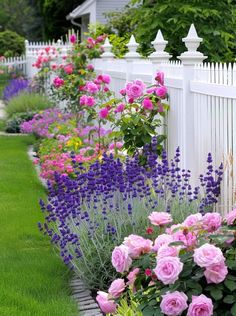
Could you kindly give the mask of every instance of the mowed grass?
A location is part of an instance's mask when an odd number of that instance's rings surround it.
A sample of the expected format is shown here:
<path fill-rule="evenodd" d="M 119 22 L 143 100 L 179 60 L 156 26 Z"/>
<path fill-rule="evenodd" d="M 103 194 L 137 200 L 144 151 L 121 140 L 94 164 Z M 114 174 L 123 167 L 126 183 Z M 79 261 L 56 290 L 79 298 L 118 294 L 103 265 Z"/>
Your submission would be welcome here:
<path fill-rule="evenodd" d="M 71 275 L 58 256 L 55 249 L 50 244 L 49 240 L 38 231 L 37 224 L 42 218 L 38 203 L 40 197 L 46 198 L 45 190 L 38 181 L 32 164 L 28 159 L 26 151 L 28 146 L 32 141 L 31 137 L 18 136 L 12 137 L 2 136 L 0 139 L 0 316 L 73 316 L 78 314 L 76 305 L 70 296 L 71 294 L 68 285 Z"/>

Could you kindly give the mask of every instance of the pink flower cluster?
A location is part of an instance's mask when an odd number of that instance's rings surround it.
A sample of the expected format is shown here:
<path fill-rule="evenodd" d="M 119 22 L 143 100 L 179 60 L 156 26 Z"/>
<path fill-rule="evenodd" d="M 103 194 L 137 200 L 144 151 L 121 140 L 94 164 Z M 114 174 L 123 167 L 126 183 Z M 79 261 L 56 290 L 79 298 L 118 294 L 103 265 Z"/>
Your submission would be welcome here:
<path fill-rule="evenodd" d="M 116 271 L 122 273 L 127 273 L 126 280 L 118 279 L 112 282 L 112 286 L 106 297 L 107 301 L 112 304 L 112 308 L 108 311 L 113 314 L 116 310 L 116 300 L 128 287 L 133 289 L 133 293 L 135 293 L 136 279 L 140 276 L 144 275 L 151 278 L 150 285 L 161 284 L 168 286 L 174 284 L 181 278 L 181 273 L 185 267 L 180 254 L 185 253 L 190 253 L 192 265 L 196 268 L 197 266 L 203 269 L 204 278 L 208 284 L 218 284 L 224 281 L 228 274 L 228 268 L 226 264 L 226 259 L 221 249 L 212 243 L 212 234 L 220 235 L 224 221 L 229 225 L 234 225 L 236 222 L 236 208 L 223 219 L 220 214 L 214 212 L 203 215 L 199 213 L 190 215 L 181 223 L 167 227 L 172 221 L 171 215 L 163 212 L 152 212 L 149 216 L 151 223 L 163 231 L 154 241 L 133 234 L 125 238 L 122 244 L 114 249 L 112 253 L 112 264 Z M 162 297 L 160 304 L 160 308 L 162 313 L 168 316 L 176 316 L 180 315 L 186 310 L 186 316 L 212 316 L 214 307 L 212 299 L 202 294 L 198 296 L 193 296 L 189 303 L 188 298 L 184 292 L 175 291 L 166 292 Z M 152 258 L 156 253 L 156 266 L 153 268 L 138 268 L 136 263 L 134 269 L 132 269 L 134 261 L 141 258 L 145 254 L 150 254 Z M 105 313 L 103 306 L 98 296 L 98 301 L 101 308 Z M 205 238 L 205 243 L 201 243 Z"/>
<path fill-rule="evenodd" d="M 57 76 L 58 77 L 55 77 L 53 81 L 53 85 L 57 88 L 59 88 L 64 85 L 64 79 L 61 78 Z"/>
<path fill-rule="evenodd" d="M 43 66 L 51 61 L 57 57 L 58 55 L 56 48 L 52 46 L 50 46 L 43 49 L 38 50 L 37 53 L 38 56 L 36 61 L 31 65 L 39 69 L 43 67 Z"/>

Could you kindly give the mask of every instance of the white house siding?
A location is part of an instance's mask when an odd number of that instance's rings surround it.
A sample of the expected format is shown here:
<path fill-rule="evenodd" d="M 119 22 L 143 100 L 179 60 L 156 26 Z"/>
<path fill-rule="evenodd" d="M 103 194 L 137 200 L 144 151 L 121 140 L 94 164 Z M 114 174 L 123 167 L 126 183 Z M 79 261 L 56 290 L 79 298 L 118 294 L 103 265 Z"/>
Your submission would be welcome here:
<path fill-rule="evenodd" d="M 127 4 L 128 4 L 129 0 L 97 0 L 97 8 L 96 18 L 98 22 L 102 23 L 106 23 L 106 19 L 104 15 L 104 13 L 105 13 L 113 11 L 121 11 L 122 8 Z"/>

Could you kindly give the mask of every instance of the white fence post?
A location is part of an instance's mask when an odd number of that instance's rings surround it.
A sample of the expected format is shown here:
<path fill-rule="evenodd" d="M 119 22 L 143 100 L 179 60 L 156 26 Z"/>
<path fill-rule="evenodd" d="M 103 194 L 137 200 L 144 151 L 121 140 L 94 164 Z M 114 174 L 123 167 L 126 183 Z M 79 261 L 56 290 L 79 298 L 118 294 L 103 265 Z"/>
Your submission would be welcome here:
<path fill-rule="evenodd" d="M 133 72 L 133 61 L 141 58 L 141 56 L 137 51 L 137 49 L 139 45 L 136 41 L 134 35 L 132 35 L 128 44 L 127 45 L 127 46 L 129 50 L 125 55 L 124 57 L 125 57 L 127 65 L 126 70 L 126 82 L 128 82 L 131 80 Z"/>
<path fill-rule="evenodd" d="M 194 171 L 194 165 L 196 157 L 195 149 L 195 145 L 194 108 L 194 94 L 190 90 L 190 81 L 194 79 L 194 66 L 202 62 L 206 57 L 201 53 L 197 51 L 197 49 L 202 41 L 202 38 L 198 37 L 196 30 L 193 24 L 192 24 L 189 30 L 187 37 L 183 38 L 182 40 L 185 44 L 187 51 L 181 54 L 178 58 L 182 61 L 183 67 L 183 103 L 181 117 L 182 115 L 182 124 L 178 127 L 182 129 L 181 133 L 180 146 L 181 152 L 183 152 L 183 167 Z"/>

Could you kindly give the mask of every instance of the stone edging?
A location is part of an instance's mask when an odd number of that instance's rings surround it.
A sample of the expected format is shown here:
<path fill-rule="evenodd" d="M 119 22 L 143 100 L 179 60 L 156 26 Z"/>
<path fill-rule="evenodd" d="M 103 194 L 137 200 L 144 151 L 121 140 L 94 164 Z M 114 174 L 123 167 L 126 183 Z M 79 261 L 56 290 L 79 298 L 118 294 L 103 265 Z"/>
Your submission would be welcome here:
<path fill-rule="evenodd" d="M 70 286 L 72 290 L 72 296 L 74 300 L 78 303 L 78 309 L 80 313 L 80 316 L 101 316 L 103 315 L 98 305 L 94 299 L 91 295 L 91 292 L 87 286 L 86 286 L 75 274 L 73 278 L 70 282 Z M 40 177 L 40 168 L 38 165 L 34 165 L 37 173 L 37 175 L 40 181 L 45 188 L 47 188 L 47 184 L 46 180 Z M 36 158 L 36 154 L 33 150 L 33 146 L 29 146 L 28 150 L 27 152 L 30 160 L 32 161 Z"/>

